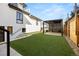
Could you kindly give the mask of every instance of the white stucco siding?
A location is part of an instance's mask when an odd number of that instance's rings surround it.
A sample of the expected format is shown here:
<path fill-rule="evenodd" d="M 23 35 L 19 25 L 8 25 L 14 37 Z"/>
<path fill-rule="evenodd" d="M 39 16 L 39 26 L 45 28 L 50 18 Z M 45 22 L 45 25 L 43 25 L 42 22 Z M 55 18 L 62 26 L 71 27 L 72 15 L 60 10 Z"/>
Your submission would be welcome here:
<path fill-rule="evenodd" d="M 33 32 L 40 31 L 41 29 L 40 21 L 38 21 L 38 25 L 36 25 L 36 21 L 32 21 L 34 22 L 30 25 L 26 24 L 26 33 Z"/>
<path fill-rule="evenodd" d="M 9 7 L 7 3 L 4 3 L 0 4 L 0 21 L 1 19 L 0 24 L 3 26 L 11 25 L 15 23 L 16 15 L 16 11 L 10 8 Z"/>
<path fill-rule="evenodd" d="M 13 28 L 13 34 L 11 36 L 12 41 L 13 40 L 18 36 L 22 34 L 23 34 L 22 29 L 23 27 L 24 29 L 24 26 L 19 24 L 20 25 L 14 25 Z"/>
<path fill-rule="evenodd" d="M 34 32 L 39 31 L 40 31 L 41 27 L 41 25 L 40 21 L 38 21 L 38 25 L 36 25 L 36 23 L 37 19 L 35 19 L 28 16 L 30 15 L 24 15 L 24 19 L 26 19 L 26 26 L 25 24 L 26 29 L 26 33 Z"/>
<path fill-rule="evenodd" d="M 22 29 L 24 27 L 24 24 L 18 24 L 16 23 L 16 12 L 18 11 L 11 8 L 8 6 L 8 3 L 2 3 L 0 4 L 0 26 L 5 26 L 7 30 L 7 26 L 12 26 L 13 27 L 13 35 L 10 36 L 11 39 L 15 39 L 18 35 L 22 34 Z M 16 31 L 17 33 L 15 33 Z M 18 30 L 19 30 L 19 31 Z M 17 31 L 18 31 L 18 32 Z M 15 34 L 14 33 L 15 33 Z"/>
<path fill-rule="evenodd" d="M 31 25 L 26 25 L 26 33 L 33 32 L 40 31 L 40 27 L 39 26 Z"/>
<path fill-rule="evenodd" d="M 28 15 L 23 13 L 23 24 L 20 24 L 16 23 L 16 14 L 17 10 L 15 10 L 9 7 L 8 4 L 9 3 L 1 3 L 0 6 L 0 26 L 4 26 L 7 30 L 7 26 L 12 26 L 13 28 L 13 34 L 10 35 L 10 39 L 12 40 L 16 39 L 17 36 L 24 33 L 22 33 L 22 28 L 26 28 L 26 33 L 33 32 L 40 31 L 41 27 L 41 23 L 42 22 L 38 21 L 38 25 L 36 25 L 36 23 L 37 19 L 32 18 Z M 6 33 L 5 35 L 5 42 L 6 40 Z"/>
<path fill-rule="evenodd" d="M 49 24 L 45 22 L 44 23 L 44 30 L 49 30 Z M 43 22 L 42 20 L 40 25 L 42 28 L 43 30 Z"/>

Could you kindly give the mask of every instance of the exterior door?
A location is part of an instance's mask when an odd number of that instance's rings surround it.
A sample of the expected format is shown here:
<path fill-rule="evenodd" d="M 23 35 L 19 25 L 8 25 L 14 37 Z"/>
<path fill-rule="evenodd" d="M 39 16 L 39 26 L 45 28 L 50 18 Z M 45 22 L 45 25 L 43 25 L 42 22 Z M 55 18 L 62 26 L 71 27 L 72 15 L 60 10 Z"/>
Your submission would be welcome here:
<path fill-rule="evenodd" d="M 0 42 L 3 42 L 4 40 L 4 31 L 0 29 Z M 0 26 L 0 28 L 4 28 L 4 26 Z"/>

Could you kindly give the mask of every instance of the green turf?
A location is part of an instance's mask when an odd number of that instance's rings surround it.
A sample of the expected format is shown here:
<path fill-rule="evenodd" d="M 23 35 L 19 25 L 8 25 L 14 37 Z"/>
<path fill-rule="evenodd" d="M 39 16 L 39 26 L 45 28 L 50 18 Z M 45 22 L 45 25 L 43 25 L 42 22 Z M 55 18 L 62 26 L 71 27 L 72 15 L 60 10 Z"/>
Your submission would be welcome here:
<path fill-rule="evenodd" d="M 65 37 L 59 36 L 45 35 L 44 35 L 41 33 L 37 34 L 35 34 L 29 37 L 18 40 L 12 41 L 11 44 L 12 47 L 21 54 L 25 56 L 74 56 L 75 54 L 74 53 L 64 38 Z"/>

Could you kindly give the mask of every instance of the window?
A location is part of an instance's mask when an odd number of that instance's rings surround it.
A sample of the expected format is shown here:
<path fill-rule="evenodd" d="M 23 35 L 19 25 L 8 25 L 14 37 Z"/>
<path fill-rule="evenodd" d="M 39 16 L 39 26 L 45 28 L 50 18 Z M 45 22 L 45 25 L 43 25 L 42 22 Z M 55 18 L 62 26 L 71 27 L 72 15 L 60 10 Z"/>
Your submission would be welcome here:
<path fill-rule="evenodd" d="M 13 32 L 13 27 L 12 26 L 8 26 L 7 28 L 11 35 Z"/>
<path fill-rule="evenodd" d="M 36 25 L 38 25 L 38 19 L 36 22 Z"/>
<path fill-rule="evenodd" d="M 26 28 L 22 28 L 22 32 L 26 32 Z"/>
<path fill-rule="evenodd" d="M 16 23 L 21 24 L 23 24 L 23 16 L 22 12 L 18 11 L 16 15 Z"/>
<path fill-rule="evenodd" d="M 5 39 L 5 35 L 4 31 L 0 29 L 0 42 L 3 42 Z M 0 26 L 0 28 L 5 29 L 5 27 L 4 26 Z"/>

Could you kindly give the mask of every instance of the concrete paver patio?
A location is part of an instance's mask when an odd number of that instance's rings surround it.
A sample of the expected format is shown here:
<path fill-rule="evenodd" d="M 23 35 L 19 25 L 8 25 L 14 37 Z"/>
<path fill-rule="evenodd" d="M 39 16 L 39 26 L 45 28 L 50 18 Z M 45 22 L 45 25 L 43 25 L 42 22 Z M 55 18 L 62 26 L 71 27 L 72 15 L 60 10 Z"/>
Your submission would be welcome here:
<path fill-rule="evenodd" d="M 51 35 L 61 36 L 61 33 L 50 32 L 47 32 L 44 34 Z"/>
<path fill-rule="evenodd" d="M 0 44 L 0 56 L 6 56 L 7 54 L 7 49 L 6 51 L 7 47 L 6 44 L 4 42 Z M 21 56 L 21 54 L 20 54 L 12 48 L 10 46 L 10 56 Z M 26 34 L 24 34 L 16 38 L 16 40 L 27 37 L 31 36 L 32 34 L 36 34 L 34 33 L 28 35 Z M 11 41 L 13 41 L 12 39 Z M 15 40 L 15 39 L 14 38 L 14 40 Z"/>

